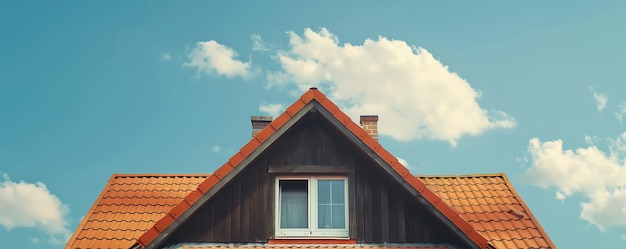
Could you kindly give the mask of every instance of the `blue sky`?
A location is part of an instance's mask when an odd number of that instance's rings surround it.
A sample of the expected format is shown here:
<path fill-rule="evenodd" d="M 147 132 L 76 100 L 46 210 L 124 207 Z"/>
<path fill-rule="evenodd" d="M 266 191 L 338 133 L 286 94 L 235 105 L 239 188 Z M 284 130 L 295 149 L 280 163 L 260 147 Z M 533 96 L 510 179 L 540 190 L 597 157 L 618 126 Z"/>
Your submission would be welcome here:
<path fill-rule="evenodd" d="M 316 85 L 353 118 L 361 114 L 380 114 L 381 143 L 417 174 L 506 173 L 556 245 L 561 248 L 622 247 L 626 244 L 626 131 L 622 121 L 626 122 L 626 30 L 626 4 L 619 1 L 527 1 L 487 3 L 404 1 L 389 3 L 365 3 L 357 0 L 334 3 L 276 1 L 271 3 L 230 1 L 226 4 L 188 1 L 183 4 L 158 2 L 53 2 L 7 1 L 0 3 L 0 239 L 6 247 L 59 248 L 74 230 L 112 173 L 211 173 L 250 139 L 250 115 L 272 114 L 291 104 L 306 88 Z"/>

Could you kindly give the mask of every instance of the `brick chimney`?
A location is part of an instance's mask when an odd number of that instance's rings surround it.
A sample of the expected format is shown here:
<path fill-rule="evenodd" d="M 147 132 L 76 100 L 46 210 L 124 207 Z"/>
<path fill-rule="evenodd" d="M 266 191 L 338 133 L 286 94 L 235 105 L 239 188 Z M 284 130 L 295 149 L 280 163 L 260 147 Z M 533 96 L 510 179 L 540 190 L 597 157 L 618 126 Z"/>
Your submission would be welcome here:
<path fill-rule="evenodd" d="M 253 138 L 266 127 L 272 122 L 273 118 L 272 116 L 251 116 L 250 121 L 251 119 L 252 129 L 252 135 L 251 137 Z"/>
<path fill-rule="evenodd" d="M 376 140 L 378 140 L 378 131 L 377 127 L 378 115 L 361 115 L 360 118 L 360 122 L 361 126 L 365 129 L 370 136 Z"/>

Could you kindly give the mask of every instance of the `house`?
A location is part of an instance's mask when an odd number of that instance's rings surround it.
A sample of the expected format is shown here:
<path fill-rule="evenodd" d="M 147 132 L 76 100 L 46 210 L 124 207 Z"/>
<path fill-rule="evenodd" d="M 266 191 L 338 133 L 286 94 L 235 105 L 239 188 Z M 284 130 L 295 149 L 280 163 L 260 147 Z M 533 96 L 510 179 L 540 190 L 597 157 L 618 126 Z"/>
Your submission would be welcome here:
<path fill-rule="evenodd" d="M 67 244 L 65 249 L 128 248 L 216 249 L 255 248 L 259 249 L 298 248 L 444 249 L 465 248 L 556 248 L 504 174 L 449 176 L 414 176 L 390 153 L 377 142 L 377 116 L 361 116 L 361 126 L 356 124 L 319 90 L 311 88 L 277 118 L 252 117 L 253 138 L 222 166 L 211 174 L 184 175 L 120 174 L 113 175 Z"/>

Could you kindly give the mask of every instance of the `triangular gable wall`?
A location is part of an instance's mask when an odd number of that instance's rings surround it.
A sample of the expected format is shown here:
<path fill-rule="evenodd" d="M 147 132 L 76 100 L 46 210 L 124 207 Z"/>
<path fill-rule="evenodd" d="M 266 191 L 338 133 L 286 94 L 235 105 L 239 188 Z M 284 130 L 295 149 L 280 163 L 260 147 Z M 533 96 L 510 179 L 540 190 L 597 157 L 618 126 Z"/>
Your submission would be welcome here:
<path fill-rule="evenodd" d="M 464 244 L 472 248 L 487 248 L 487 241 L 453 210 L 431 191 L 427 189 L 424 183 L 409 174 L 408 170 L 398 162 L 396 158 L 384 149 L 360 127 L 353 122 L 317 89 L 312 88 L 260 133 L 256 136 L 225 164 L 203 183 L 182 202 L 174 208 L 143 235 L 138 239 L 138 244 L 147 248 L 153 248 L 165 242 L 168 236 L 173 233 L 205 203 L 220 190 L 224 188 L 249 165 L 300 120 L 312 110 L 324 116 L 328 122 L 361 151 L 366 154 L 370 161 L 391 178 L 415 200 L 438 220 L 447 226 L 455 234 L 459 235 Z M 214 213 L 212 217 L 220 217 Z M 263 224 L 273 224 L 273 222 L 267 222 Z"/>
<path fill-rule="evenodd" d="M 169 235 L 163 245 L 194 242 L 210 242 L 243 243 L 266 242 L 268 238 L 273 239 L 274 202 L 268 201 L 274 199 L 274 176 L 290 175 L 297 171 L 312 176 L 320 173 L 349 176 L 349 202 L 352 208 L 349 226 L 352 238 L 361 243 L 414 243 L 463 244 L 459 237 L 383 172 L 365 154 L 354 147 L 339 131 L 335 130 L 316 112 L 309 112 L 297 124 L 284 134 L 200 208 L 185 222 Z"/>

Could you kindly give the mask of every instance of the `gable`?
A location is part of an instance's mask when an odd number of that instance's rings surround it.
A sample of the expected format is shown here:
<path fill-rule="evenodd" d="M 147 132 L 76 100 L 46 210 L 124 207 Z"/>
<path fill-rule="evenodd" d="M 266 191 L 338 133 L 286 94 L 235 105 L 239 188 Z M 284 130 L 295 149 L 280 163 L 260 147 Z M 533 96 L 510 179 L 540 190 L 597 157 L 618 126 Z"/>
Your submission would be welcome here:
<path fill-rule="evenodd" d="M 141 245 L 151 248 L 164 243 L 169 235 L 173 233 L 223 188 L 228 188 L 227 185 L 250 165 L 257 161 L 262 153 L 289 131 L 309 113 L 319 113 L 311 115 L 320 115 L 340 134 L 356 149 L 360 151 L 375 167 L 388 177 L 417 202 L 421 205 L 440 222 L 457 235 L 467 247 L 483 248 L 487 246 L 486 240 L 453 210 L 431 191 L 427 189 L 424 183 L 409 174 L 407 169 L 399 163 L 395 157 L 385 150 L 361 128 L 353 122 L 330 101 L 316 89 L 312 88 L 260 133 L 256 136 L 225 164 L 199 186 L 198 190 L 190 193 L 187 198 L 173 209 L 138 240 Z"/>
<path fill-rule="evenodd" d="M 350 190 L 350 237 L 358 243 L 410 243 L 463 244 L 460 238 L 426 208 L 383 172 L 362 152 L 355 147 L 316 112 L 310 112 L 271 145 L 210 199 L 199 208 L 164 241 L 163 246 L 188 242 L 253 243 L 257 242 L 264 243 L 274 238 L 275 204 L 274 206 L 276 177 L 294 175 L 315 175 L 319 174 L 347 177 Z"/>

